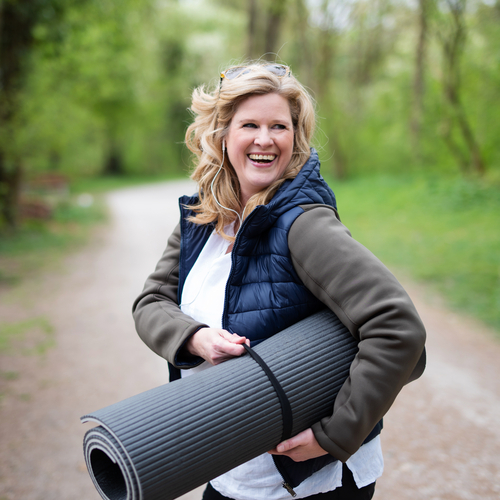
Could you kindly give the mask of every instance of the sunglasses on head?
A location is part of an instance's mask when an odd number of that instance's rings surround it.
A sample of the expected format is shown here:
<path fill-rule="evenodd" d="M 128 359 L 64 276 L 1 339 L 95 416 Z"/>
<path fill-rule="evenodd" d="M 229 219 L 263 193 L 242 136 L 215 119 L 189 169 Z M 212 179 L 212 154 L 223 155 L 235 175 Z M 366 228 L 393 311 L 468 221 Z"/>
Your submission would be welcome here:
<path fill-rule="evenodd" d="M 221 88 L 223 80 L 226 79 L 231 80 L 236 78 L 241 75 L 246 74 L 256 69 L 256 67 L 240 66 L 236 66 L 228 69 L 220 73 L 220 84 L 219 89 Z M 286 76 L 291 74 L 289 67 L 284 65 L 278 64 L 270 64 L 266 65 L 257 67 L 258 68 L 264 69 L 280 77 Z"/>

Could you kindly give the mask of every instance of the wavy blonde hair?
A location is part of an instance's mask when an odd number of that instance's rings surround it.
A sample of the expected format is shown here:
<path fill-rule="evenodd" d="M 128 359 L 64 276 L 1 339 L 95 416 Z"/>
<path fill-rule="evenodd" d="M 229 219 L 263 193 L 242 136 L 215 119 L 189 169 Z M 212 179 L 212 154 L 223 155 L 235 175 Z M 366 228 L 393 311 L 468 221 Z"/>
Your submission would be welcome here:
<path fill-rule="evenodd" d="M 281 184 L 287 179 L 294 179 L 310 156 L 310 143 L 315 127 L 315 117 L 314 102 L 311 96 L 293 75 L 278 76 L 264 68 L 270 63 L 253 63 L 245 66 L 250 70 L 231 80 L 225 79 L 212 91 L 207 91 L 205 85 L 193 90 L 191 111 L 196 118 L 186 131 L 186 146 L 195 154 L 195 166 L 190 178 L 198 183 L 200 203 L 189 207 L 197 214 L 188 219 L 197 224 L 206 224 L 215 222 L 216 231 L 231 242 L 235 238 L 224 233 L 224 227 L 236 220 L 236 215 L 232 210 L 248 216 L 257 205 L 265 205 L 270 201 Z M 227 134 L 232 119 L 240 103 L 251 96 L 268 94 L 275 93 L 288 100 L 294 129 L 294 141 L 292 158 L 281 178 L 250 198 L 245 207 L 241 206 L 240 197 L 240 185 L 235 171 L 228 158 L 222 151 L 223 140 Z M 213 186 L 214 196 L 211 188 L 212 182 L 217 175 L 216 181 Z M 222 169 L 218 172 L 224 157 Z"/>

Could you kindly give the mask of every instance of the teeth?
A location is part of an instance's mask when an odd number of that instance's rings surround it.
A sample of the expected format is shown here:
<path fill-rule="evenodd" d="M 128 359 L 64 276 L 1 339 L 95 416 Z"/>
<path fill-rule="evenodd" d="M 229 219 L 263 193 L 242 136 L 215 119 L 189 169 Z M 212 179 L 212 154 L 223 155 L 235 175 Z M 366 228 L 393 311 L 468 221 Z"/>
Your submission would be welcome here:
<path fill-rule="evenodd" d="M 259 161 L 260 160 L 266 160 L 271 161 L 275 159 L 276 155 L 270 155 L 254 154 L 250 154 L 249 157 L 250 159 Z"/>

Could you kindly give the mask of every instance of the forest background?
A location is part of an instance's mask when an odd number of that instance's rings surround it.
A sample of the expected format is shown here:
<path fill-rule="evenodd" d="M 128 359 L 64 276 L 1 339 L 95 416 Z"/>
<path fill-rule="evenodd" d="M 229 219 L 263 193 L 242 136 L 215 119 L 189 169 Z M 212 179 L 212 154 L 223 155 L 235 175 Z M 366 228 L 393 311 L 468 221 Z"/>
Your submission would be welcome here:
<path fill-rule="evenodd" d="M 40 267 L 41 260 L 82 237 L 80 229 L 98 221 L 102 215 L 94 195 L 101 189 L 152 179 L 186 176 L 192 163 L 183 142 L 185 130 L 191 119 L 189 108 L 191 91 L 200 84 L 218 85 L 220 71 L 251 58 L 287 63 L 317 100 L 318 124 L 314 144 L 320 155 L 323 173 L 337 194 L 341 216 L 353 235 L 392 267 L 435 286 L 452 305 L 475 315 L 500 330 L 500 98 L 500 0 L 0 0 L 0 286 L 7 286 Z"/>

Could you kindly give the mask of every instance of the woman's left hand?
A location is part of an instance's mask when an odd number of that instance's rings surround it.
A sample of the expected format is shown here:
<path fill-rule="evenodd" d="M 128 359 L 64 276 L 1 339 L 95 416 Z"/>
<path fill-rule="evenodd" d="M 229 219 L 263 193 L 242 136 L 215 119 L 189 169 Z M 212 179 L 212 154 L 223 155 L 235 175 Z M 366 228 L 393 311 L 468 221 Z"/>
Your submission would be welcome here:
<path fill-rule="evenodd" d="M 318 443 L 313 432 L 310 428 L 277 445 L 275 449 L 269 451 L 270 454 L 279 455 L 285 455 L 297 462 L 299 462 L 314 458 L 327 454 L 327 453 Z"/>

